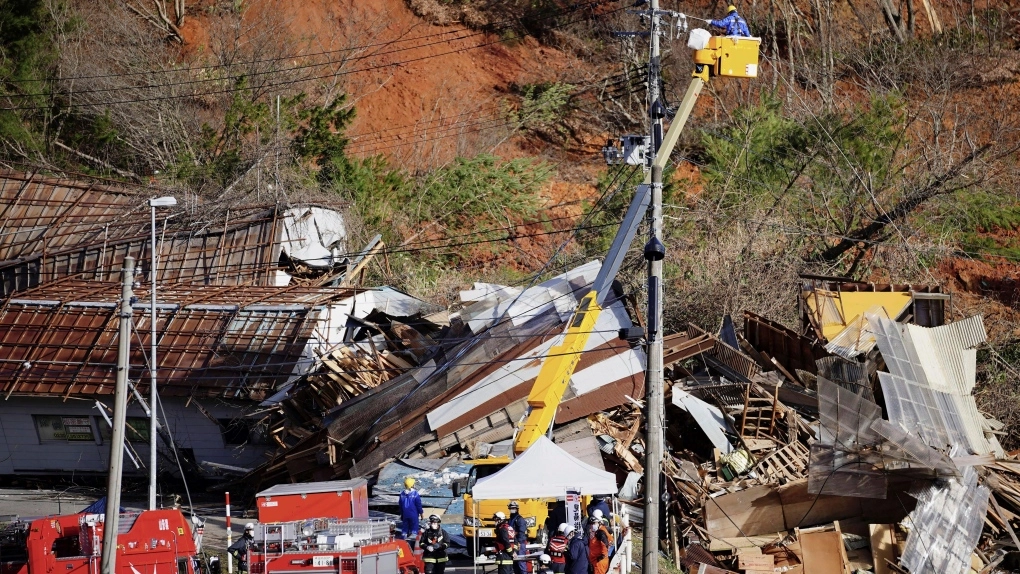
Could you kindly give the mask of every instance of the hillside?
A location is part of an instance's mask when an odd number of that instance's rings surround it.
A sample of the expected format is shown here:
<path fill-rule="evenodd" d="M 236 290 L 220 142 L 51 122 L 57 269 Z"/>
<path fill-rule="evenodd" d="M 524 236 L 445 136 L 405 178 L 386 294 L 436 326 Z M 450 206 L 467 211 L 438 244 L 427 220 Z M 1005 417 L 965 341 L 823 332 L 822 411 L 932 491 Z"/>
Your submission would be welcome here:
<path fill-rule="evenodd" d="M 603 254 L 636 173 L 623 166 L 606 167 L 598 152 L 608 137 L 644 131 L 646 43 L 641 39 L 615 39 L 610 32 L 641 28 L 628 2 L 545 0 L 222 1 L 22 0 L 0 6 L 0 156 L 7 167 L 117 180 L 121 184 L 195 191 L 211 205 L 231 206 L 308 200 L 344 208 L 353 223 L 352 252 L 378 232 L 388 245 L 386 263 L 371 267 L 372 277 L 446 305 L 471 281 L 518 283 Z M 993 342 L 1003 358 L 1018 355 L 1016 268 L 1020 258 L 1020 197 L 1017 192 L 1020 67 L 1018 10 L 1012 3 L 886 2 L 840 4 L 786 0 L 737 5 L 763 43 L 760 77 L 754 82 L 717 78 L 701 96 L 670 173 L 666 211 L 668 227 L 668 321 L 678 326 L 693 318 L 706 327 L 745 308 L 792 326 L 797 313 L 790 302 L 802 272 L 882 282 L 940 285 L 958 293 L 956 310 L 989 316 Z M 667 40 L 663 68 L 665 105 L 675 107 L 686 88 L 692 65 L 684 34 Z M 720 17 L 724 4 L 663 2 L 663 7 L 699 17 Z M 986 380 L 1016 382 L 1014 363 L 1005 358 L 984 374 Z M 630 289 L 640 289 L 644 266 L 635 253 L 621 277 Z"/>

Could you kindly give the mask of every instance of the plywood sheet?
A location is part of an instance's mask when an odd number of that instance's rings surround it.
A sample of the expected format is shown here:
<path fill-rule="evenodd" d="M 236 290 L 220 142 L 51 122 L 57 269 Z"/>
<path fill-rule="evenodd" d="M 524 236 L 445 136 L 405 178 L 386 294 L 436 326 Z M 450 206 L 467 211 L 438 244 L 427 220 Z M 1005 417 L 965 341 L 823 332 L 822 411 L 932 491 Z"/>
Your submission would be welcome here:
<path fill-rule="evenodd" d="M 846 570 L 843 557 L 843 546 L 841 534 L 837 531 L 804 533 L 799 537 L 803 554 L 805 572 L 813 574 L 845 574 Z"/>
<path fill-rule="evenodd" d="M 782 502 L 786 528 L 790 529 L 830 523 L 834 521 L 860 516 L 863 510 L 860 498 L 810 494 L 807 490 L 807 478 L 787 484 L 778 488 L 778 494 Z"/>
<path fill-rule="evenodd" d="M 773 533 L 787 530 L 781 500 L 776 489 L 769 486 L 756 486 L 741 491 L 707 499 L 705 506 L 706 527 L 713 539 L 722 538 L 735 538 Z"/>

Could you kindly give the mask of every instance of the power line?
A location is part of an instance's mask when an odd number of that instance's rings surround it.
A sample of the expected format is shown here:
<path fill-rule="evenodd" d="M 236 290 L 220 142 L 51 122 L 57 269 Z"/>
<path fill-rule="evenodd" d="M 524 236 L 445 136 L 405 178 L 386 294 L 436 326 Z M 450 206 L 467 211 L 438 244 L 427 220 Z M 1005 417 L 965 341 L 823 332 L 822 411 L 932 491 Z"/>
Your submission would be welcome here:
<path fill-rule="evenodd" d="M 430 55 L 422 56 L 388 64 L 382 64 L 295 79 L 270 81 L 257 87 L 261 90 L 311 81 L 399 66 L 503 43 L 505 39 L 501 38 L 475 45 Z M 302 69 L 340 63 L 336 61 L 327 61 L 313 65 L 303 65 L 233 77 L 200 79 L 151 85 L 84 90 L 68 94 L 79 96 L 87 94 L 134 89 L 148 90 L 212 82 L 222 82 L 228 80 L 238 80 L 253 76 L 270 74 L 275 75 Z M 237 92 L 239 88 L 235 87 L 182 94 L 166 95 L 143 98 L 112 100 L 101 102 L 67 103 L 65 107 L 101 107 L 110 105 L 181 99 Z M 39 93 L 7 95 L 6 97 L 50 97 L 64 94 L 56 92 L 37 92 Z M 45 109 L 41 106 L 18 106 L 1 108 L 7 111 L 23 111 Z M 578 19 L 549 27 L 553 29 L 565 27 L 586 20 L 587 16 Z M 362 59 L 423 47 L 418 46 L 413 48 L 406 48 L 367 56 Z M 608 13 L 608 15 L 624 9 L 620 8 Z"/>
<path fill-rule="evenodd" d="M 473 36 L 489 34 L 510 27 L 520 19 L 513 18 L 491 24 L 481 31 L 475 32 L 465 29 L 459 29 L 436 32 L 410 38 L 404 38 L 303 54 L 294 54 L 254 60 L 245 60 L 224 64 L 217 64 L 185 67 L 154 71 L 126 72 L 106 74 L 71 76 L 53 76 L 35 79 L 8 79 L 4 81 L 11 84 L 36 83 L 54 81 L 75 81 L 89 79 L 142 76 L 157 73 L 197 72 L 289 60 L 341 53 L 349 53 L 374 47 L 386 46 L 447 35 L 468 32 Z M 557 13 L 546 16 L 538 20 L 551 19 L 567 13 L 590 7 L 596 7 L 606 3 L 610 0 L 600 0 L 589 2 L 580 2 L 558 9 Z M 34 94 L 25 94 L 26 97 Z M 407 48 L 412 49 L 423 46 Z"/>

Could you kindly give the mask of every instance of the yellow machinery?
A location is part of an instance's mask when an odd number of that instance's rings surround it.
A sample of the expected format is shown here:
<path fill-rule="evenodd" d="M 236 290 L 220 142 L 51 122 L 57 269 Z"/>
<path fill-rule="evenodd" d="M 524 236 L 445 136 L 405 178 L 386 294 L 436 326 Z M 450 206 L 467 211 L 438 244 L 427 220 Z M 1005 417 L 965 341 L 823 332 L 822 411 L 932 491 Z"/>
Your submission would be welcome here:
<path fill-rule="evenodd" d="M 742 78 L 756 78 L 758 73 L 760 38 L 731 36 L 713 36 L 709 39 L 706 48 L 696 50 L 693 58 L 698 69 L 693 74 L 707 83 L 710 76 L 722 76 Z"/>
<path fill-rule="evenodd" d="M 517 430 L 513 443 L 514 455 L 521 454 L 552 428 L 556 411 L 602 309 L 602 305 L 650 202 L 650 169 L 638 189 L 590 291 L 581 299 L 558 343 L 550 349 L 528 397 L 529 414 Z M 691 83 L 651 164 L 664 169 L 704 85 L 712 75 L 746 78 L 757 77 L 759 38 L 711 36 L 703 30 L 694 30 L 689 46 L 695 49 L 694 59 L 696 66 Z M 508 456 L 471 460 L 472 467 L 464 494 L 464 536 L 469 539 L 474 536 L 483 539 L 494 537 L 493 513 L 506 510 L 510 500 L 487 500 L 479 502 L 477 508 L 470 494 L 472 486 L 479 479 L 497 472 L 512 461 Z M 545 545 L 548 534 L 545 527 L 549 506 L 555 499 L 518 500 L 520 513 L 528 523 L 528 538 Z M 704 33 L 696 38 L 694 32 Z"/>

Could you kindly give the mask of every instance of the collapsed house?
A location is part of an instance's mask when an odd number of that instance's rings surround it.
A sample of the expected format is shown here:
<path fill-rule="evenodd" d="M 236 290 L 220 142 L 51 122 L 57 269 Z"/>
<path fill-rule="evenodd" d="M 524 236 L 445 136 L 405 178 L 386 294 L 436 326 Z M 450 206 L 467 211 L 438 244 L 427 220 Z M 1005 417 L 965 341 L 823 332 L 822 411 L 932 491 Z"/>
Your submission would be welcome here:
<path fill-rule="evenodd" d="M 159 258 L 157 320 L 159 406 L 160 468 L 199 477 L 256 466 L 271 443 L 264 430 L 243 415 L 307 369 L 340 340 L 332 327 L 355 306 L 372 298 L 411 301 L 416 314 L 421 302 L 391 291 L 349 288 L 378 241 L 356 256 L 344 255 L 345 227 L 340 213 L 315 206 L 233 209 L 197 205 L 193 197 L 183 196 L 178 210 L 161 215 L 156 242 Z M 134 332 L 129 374 L 131 385 L 126 473 L 144 474 L 149 448 L 148 361 L 152 324 L 148 306 L 153 245 L 146 197 L 124 189 L 4 171 L 0 176 L 0 197 L 5 205 L 0 216 L 0 282 L 3 299 L 0 308 L 0 475 L 101 475 L 107 471 L 110 410 L 115 377 L 117 328 L 122 262 L 127 255 L 138 259 L 139 280 L 135 285 Z"/>
<path fill-rule="evenodd" d="M 1003 425 L 980 414 L 973 395 L 978 347 L 986 338 L 980 315 L 945 324 L 947 296 L 934 289 L 858 284 L 806 277 L 800 297 L 803 320 L 801 333 L 748 312 L 740 335 L 727 320 L 717 336 L 694 327 L 672 340 L 682 359 L 667 371 L 672 382 L 666 442 L 673 447 L 664 464 L 668 547 L 678 567 L 694 572 L 965 572 L 992 571 L 1016 544 L 1010 520 L 1020 511 L 1015 490 L 1019 476 L 995 437 Z"/>
<path fill-rule="evenodd" d="M 478 456 L 478 449 L 509 438 L 527 409 L 526 399 L 547 351 L 597 274 L 600 263 L 591 262 L 524 290 L 482 284 L 460 294 L 466 305 L 457 312 L 429 318 L 415 326 L 392 321 L 383 324 L 352 318 L 352 342 L 284 393 L 265 402 L 271 427 L 283 429 L 303 429 L 268 462 L 252 471 L 243 482 L 252 485 L 372 475 L 398 457 L 439 458 L 455 452 Z M 617 337 L 619 330 L 633 325 L 622 298 L 608 301 L 557 412 L 556 423 L 565 425 L 644 394 L 644 353 Z M 339 369 L 339 358 L 352 365 L 359 356 L 361 368 Z"/>

